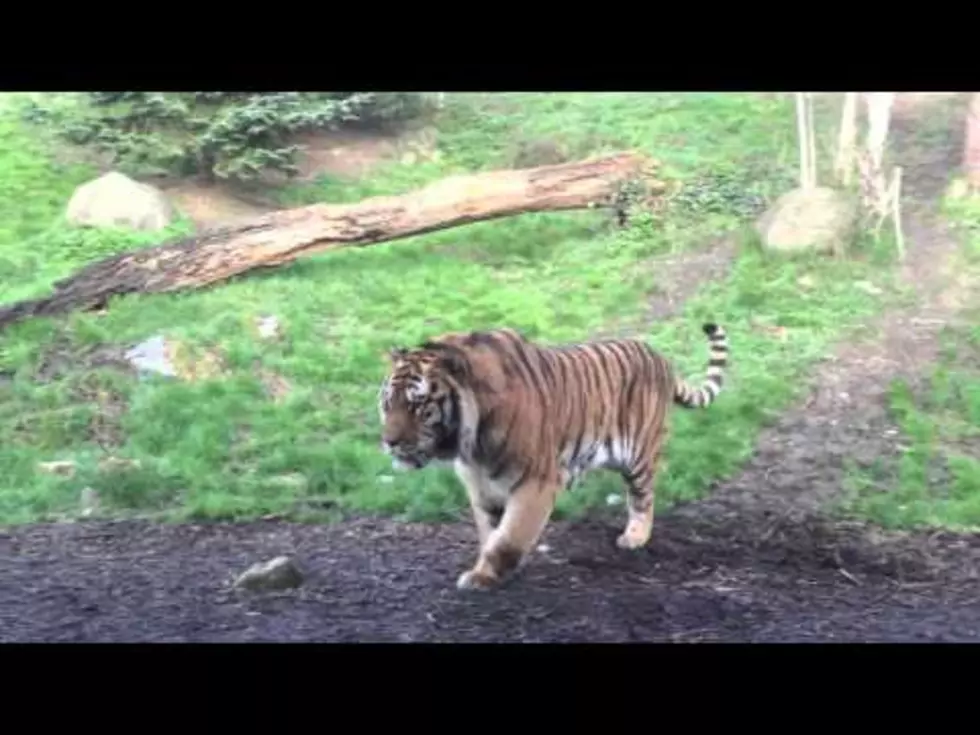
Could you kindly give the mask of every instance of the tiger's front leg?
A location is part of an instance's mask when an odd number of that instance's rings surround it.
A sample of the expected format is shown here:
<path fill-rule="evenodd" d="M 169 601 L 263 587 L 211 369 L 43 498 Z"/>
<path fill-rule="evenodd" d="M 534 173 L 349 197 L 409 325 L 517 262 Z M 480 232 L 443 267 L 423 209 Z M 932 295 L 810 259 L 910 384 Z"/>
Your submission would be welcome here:
<path fill-rule="evenodd" d="M 561 480 L 556 477 L 553 481 L 545 482 L 531 480 L 514 489 L 506 505 L 498 526 L 491 531 L 482 545 L 478 558 L 474 566 L 459 576 L 456 584 L 459 589 L 489 589 L 497 585 L 518 568 L 535 546 L 550 519 Z"/>
<path fill-rule="evenodd" d="M 455 470 L 466 491 L 477 532 L 480 549 L 483 549 L 491 532 L 499 525 L 502 515 L 503 505 L 493 501 L 493 490 L 481 474 L 458 459 L 455 463 Z"/>

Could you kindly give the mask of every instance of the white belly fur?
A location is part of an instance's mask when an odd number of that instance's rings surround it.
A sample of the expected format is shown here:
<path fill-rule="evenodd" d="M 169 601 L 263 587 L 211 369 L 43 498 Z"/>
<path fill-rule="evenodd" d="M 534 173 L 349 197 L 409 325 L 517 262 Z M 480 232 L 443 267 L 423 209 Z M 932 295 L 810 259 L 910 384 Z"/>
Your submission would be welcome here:
<path fill-rule="evenodd" d="M 604 469 L 621 470 L 632 462 L 632 447 L 621 440 L 612 441 L 611 448 L 607 448 L 604 442 L 584 443 L 575 457 L 571 456 L 574 446 L 567 447 L 560 458 L 561 464 L 571 482 L 575 483 L 579 480 L 588 472 L 595 469 Z"/>
<path fill-rule="evenodd" d="M 567 447 L 558 460 L 565 476 L 563 479 L 573 484 L 579 480 L 588 472 L 595 469 L 608 469 L 619 470 L 629 465 L 632 459 L 632 447 L 621 441 L 613 441 L 610 452 L 602 441 L 583 445 L 575 458 L 570 455 L 574 447 Z M 486 470 L 480 466 L 468 464 L 457 458 L 453 464 L 455 472 L 462 483 L 472 492 L 476 492 L 484 505 L 501 507 L 506 505 L 518 476 L 514 473 L 507 473 L 495 479 L 488 477 Z"/>

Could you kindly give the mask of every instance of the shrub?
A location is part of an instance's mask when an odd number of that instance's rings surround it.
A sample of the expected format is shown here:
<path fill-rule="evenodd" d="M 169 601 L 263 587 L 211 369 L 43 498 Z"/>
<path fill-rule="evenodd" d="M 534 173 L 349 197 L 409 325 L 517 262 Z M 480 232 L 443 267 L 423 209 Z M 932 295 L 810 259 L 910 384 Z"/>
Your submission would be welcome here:
<path fill-rule="evenodd" d="M 297 92 L 255 93 L 204 92 L 182 93 L 100 92 L 85 94 L 84 104 L 61 116 L 33 107 L 25 116 L 39 124 L 53 124 L 58 134 L 74 144 L 92 146 L 111 155 L 114 163 L 183 176 L 200 175 L 208 179 L 252 181 L 271 171 L 289 176 L 296 173 L 296 157 L 299 147 L 291 142 L 297 134 L 354 125 L 381 128 L 422 114 L 432 102 L 428 95 L 413 93 L 301 93 Z"/>

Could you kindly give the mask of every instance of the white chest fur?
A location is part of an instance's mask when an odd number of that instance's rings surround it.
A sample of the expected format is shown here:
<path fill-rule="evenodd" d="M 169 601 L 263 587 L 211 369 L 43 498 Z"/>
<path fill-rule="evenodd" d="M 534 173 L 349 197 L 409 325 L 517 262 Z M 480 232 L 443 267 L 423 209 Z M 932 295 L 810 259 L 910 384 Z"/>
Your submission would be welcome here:
<path fill-rule="evenodd" d="M 508 473 L 496 478 L 490 478 L 486 470 L 480 466 L 467 463 L 458 458 L 454 462 L 454 469 L 458 477 L 468 491 L 480 500 L 480 504 L 489 507 L 501 507 L 505 506 L 517 478 Z"/>

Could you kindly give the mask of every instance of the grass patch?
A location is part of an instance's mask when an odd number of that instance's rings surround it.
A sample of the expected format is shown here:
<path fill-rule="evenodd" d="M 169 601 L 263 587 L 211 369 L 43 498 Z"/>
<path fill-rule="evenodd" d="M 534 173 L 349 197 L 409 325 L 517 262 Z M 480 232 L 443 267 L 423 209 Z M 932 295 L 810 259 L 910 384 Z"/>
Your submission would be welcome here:
<path fill-rule="evenodd" d="M 881 459 L 875 466 L 853 471 L 848 482 L 849 498 L 846 505 L 849 512 L 865 516 L 884 526 L 894 528 L 938 527 L 980 529 L 980 327 L 949 329 L 945 335 L 942 359 L 921 387 L 916 388 L 904 381 L 896 381 L 889 393 L 889 409 L 901 432 L 901 442 L 897 456 Z M 972 316 L 980 317 L 980 310 Z"/>
<path fill-rule="evenodd" d="M 517 136 L 553 138 L 576 156 L 623 148 L 640 148 L 664 163 L 663 175 L 686 183 L 691 196 L 683 197 L 656 222 L 617 232 L 600 212 L 537 214 L 469 226 L 393 244 L 317 257 L 201 293 L 121 298 L 102 316 L 87 314 L 22 323 L 4 332 L 0 347 L 0 521 L 23 521 L 75 513 L 82 487 L 96 487 L 108 511 L 206 518 L 242 518 L 269 513 L 380 512 L 419 518 L 452 518 L 467 506 L 460 486 L 447 469 L 394 475 L 378 447 L 376 391 L 386 365 L 381 356 L 390 345 L 416 342 L 435 332 L 509 324 L 548 341 L 580 340 L 612 323 L 640 323 L 647 295 L 658 288 L 657 258 L 668 252 L 697 247 L 722 231 L 736 232 L 764 202 L 792 185 L 797 163 L 792 98 L 749 94 L 454 94 L 440 125 L 440 161 L 411 165 L 393 162 L 356 184 L 322 180 L 286 191 L 283 202 L 342 201 L 402 192 L 448 174 L 510 165 Z M 728 393 L 709 412 L 676 414 L 674 434 L 658 489 L 658 505 L 697 497 L 749 456 L 756 434 L 795 394 L 799 379 L 833 341 L 874 313 L 891 294 L 891 277 L 877 265 L 881 250 L 854 261 L 767 257 L 743 234 L 743 245 L 728 279 L 708 283 L 688 301 L 682 317 L 640 327 L 640 331 L 694 377 L 703 375 L 708 352 L 699 323 L 716 319 L 730 331 L 733 354 Z M 122 233 L 90 232 L 84 247 L 71 247 L 81 236 L 57 223 L 72 188 L 91 172 L 61 169 L 14 118 L 0 121 L 0 165 L 5 176 L 0 209 L 17 215 L 0 229 L 0 257 L 9 258 L 21 275 L 1 301 L 31 296 L 84 261 L 143 242 Z M 113 355 L 156 334 L 221 356 L 222 375 L 197 381 L 138 376 L 117 368 Z M 560 503 L 560 513 L 577 513 L 622 489 L 614 474 L 595 474 Z M 70 478 L 40 475 L 37 463 L 72 459 L 77 471 Z M 254 321 L 271 314 L 281 322 L 282 338 L 265 341 L 256 335 Z M 99 462 L 108 453 L 139 461 L 139 468 L 106 471 Z M 266 389 L 269 374 L 290 388 L 278 399 Z M 873 283 L 884 292 L 856 287 L 858 281 Z"/>
<path fill-rule="evenodd" d="M 902 442 L 896 456 L 883 458 L 872 468 L 852 468 L 848 480 L 848 496 L 844 503 L 847 512 L 865 516 L 884 526 L 895 528 L 941 527 L 959 529 L 980 529 L 980 325 L 980 309 L 974 296 L 962 320 L 967 326 L 946 327 L 943 334 L 940 359 L 920 385 L 896 380 L 889 392 L 889 410 L 899 428 Z M 966 200 L 945 202 L 945 211 L 954 226 L 963 233 L 962 263 L 957 275 L 966 281 L 974 281 L 980 273 L 980 201 Z"/>

